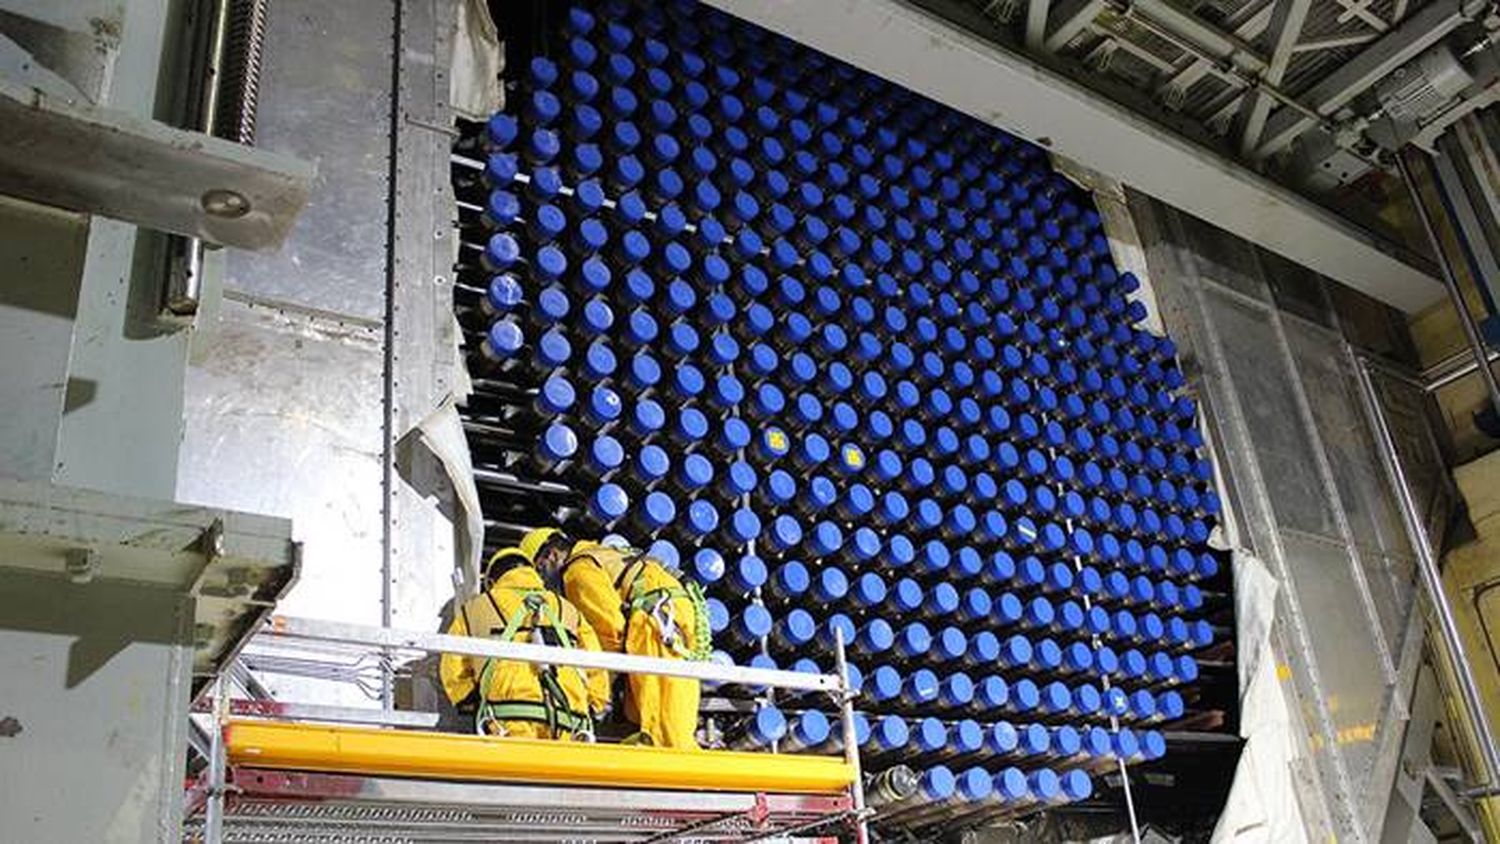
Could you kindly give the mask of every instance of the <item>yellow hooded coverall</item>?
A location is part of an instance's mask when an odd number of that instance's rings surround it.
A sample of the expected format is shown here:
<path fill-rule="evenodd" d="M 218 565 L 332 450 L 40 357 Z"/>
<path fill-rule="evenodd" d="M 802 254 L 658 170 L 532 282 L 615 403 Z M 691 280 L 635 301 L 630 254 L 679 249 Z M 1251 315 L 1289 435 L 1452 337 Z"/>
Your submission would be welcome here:
<path fill-rule="evenodd" d="M 446 694 L 455 706 L 482 692 L 482 700 L 491 704 L 520 704 L 500 710 L 507 714 L 524 713 L 524 717 L 500 717 L 497 732 L 512 736 L 538 738 L 568 738 L 572 731 L 559 728 L 555 734 L 548 722 L 543 703 L 542 672 L 552 670 L 568 702 L 564 718 L 603 713 L 610 701 L 608 673 L 563 666 L 545 667 L 526 663 L 498 659 L 488 672 L 485 688 L 478 687 L 485 673 L 486 658 L 444 653 L 438 670 Z M 529 565 L 522 564 L 505 571 L 486 592 L 468 600 L 460 607 L 447 631 L 451 635 L 473 635 L 498 638 L 517 613 L 530 613 L 525 604 L 528 595 L 538 595 L 571 638 L 570 646 L 600 651 L 599 639 L 577 608 L 546 588 L 539 573 Z M 553 644 L 550 623 L 531 612 L 532 617 L 522 619 L 514 640 L 526 642 L 540 641 L 536 635 L 545 634 L 547 644 Z"/>
<path fill-rule="evenodd" d="M 681 658 L 681 654 L 664 640 L 662 619 L 668 619 L 676 641 L 691 649 L 698 622 L 692 600 L 682 596 L 682 583 L 653 558 L 631 556 L 617 548 L 594 542 L 577 542 L 562 572 L 563 591 L 597 633 L 605 650 L 659 658 Z M 695 748 L 701 685 L 695 679 L 630 673 L 624 713 L 658 747 Z"/>

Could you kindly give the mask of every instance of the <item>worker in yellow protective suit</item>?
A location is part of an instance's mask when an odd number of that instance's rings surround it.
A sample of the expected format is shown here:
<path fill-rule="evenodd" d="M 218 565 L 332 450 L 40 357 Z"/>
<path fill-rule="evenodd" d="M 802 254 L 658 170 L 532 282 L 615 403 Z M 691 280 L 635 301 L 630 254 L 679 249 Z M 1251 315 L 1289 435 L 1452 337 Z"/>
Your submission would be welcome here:
<path fill-rule="evenodd" d="M 635 549 L 586 541 L 576 542 L 555 528 L 540 528 L 525 535 L 520 546 L 549 580 L 557 585 L 596 630 L 603 648 L 634 655 L 671 659 L 705 659 L 709 651 L 709 634 L 701 590 L 689 589 L 656 560 Z M 663 747 L 696 748 L 700 685 L 695 679 L 631 673 L 626 681 L 625 716 L 640 729 L 638 739 Z"/>
<path fill-rule="evenodd" d="M 483 734 L 541 738 L 593 737 L 593 721 L 605 713 L 611 699 L 607 672 L 443 653 L 438 671 L 446 694 L 461 712 L 473 711 L 477 731 Z M 482 593 L 459 605 L 447 632 L 451 635 L 469 635 L 600 651 L 599 639 L 576 607 L 547 588 L 540 574 L 518 548 L 505 548 L 493 555 L 487 564 Z"/>

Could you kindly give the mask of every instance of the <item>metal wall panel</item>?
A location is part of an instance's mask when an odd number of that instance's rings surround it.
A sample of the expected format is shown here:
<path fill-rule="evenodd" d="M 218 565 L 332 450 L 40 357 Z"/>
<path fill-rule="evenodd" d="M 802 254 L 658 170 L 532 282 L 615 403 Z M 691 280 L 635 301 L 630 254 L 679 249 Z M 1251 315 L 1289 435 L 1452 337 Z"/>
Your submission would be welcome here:
<path fill-rule="evenodd" d="M 311 197 L 283 248 L 274 254 L 233 253 L 228 262 L 226 288 L 266 302 L 279 302 L 368 322 L 382 321 L 385 313 L 389 139 L 392 77 L 393 3 L 362 0 L 321 0 L 315 3 L 270 3 L 256 133 L 256 146 L 315 162 L 318 170 Z"/>
<path fill-rule="evenodd" d="M 10 718 L 14 733 L 0 739 L 0 839 L 13 842 L 144 842 L 176 840 L 185 764 L 184 737 L 191 666 L 191 600 L 171 589 L 103 580 L 75 586 L 53 576 L 0 568 L 0 676 L 5 677 L 0 716 Z"/>
<path fill-rule="evenodd" d="M 54 465 L 58 426 L 70 385 L 67 370 L 87 226 L 86 217 L 6 198 L 0 200 L 0 255 L 0 341 L 0 395 L 5 397 L 4 411 L 0 413 L 0 475 L 25 479 L 50 478 Z M 79 383 L 72 390 L 75 396 L 86 393 L 92 385 Z"/>
<path fill-rule="evenodd" d="M 1367 460 L 1376 448 L 1353 390 L 1354 378 L 1336 335 L 1294 319 L 1283 319 L 1283 325 L 1324 448 L 1360 566 L 1387 642 L 1399 643 L 1405 620 L 1405 607 L 1398 601 L 1393 580 L 1385 559 L 1385 550 L 1391 537 L 1404 533 L 1388 489 L 1380 475 L 1380 467 Z"/>
<path fill-rule="evenodd" d="M 159 323 L 157 311 L 165 236 L 120 221 L 96 216 L 90 220 L 78 288 L 74 335 L 68 362 L 68 379 L 74 390 L 59 423 L 53 479 L 63 485 L 171 500 L 174 492 L 183 403 L 182 374 L 190 347 L 187 333 Z M 106 70 L 103 103 L 137 117 L 157 116 L 156 106 L 171 82 L 160 61 L 180 19 L 176 4 L 163 0 L 122 3 L 123 17 L 111 16 L 91 25 L 118 27 L 118 54 Z"/>
<path fill-rule="evenodd" d="M 1230 539 L 1254 548 L 1282 581 L 1273 643 L 1286 667 L 1304 731 L 1300 745 L 1320 787 L 1299 792 L 1311 836 L 1363 841 L 1378 839 L 1405 725 L 1406 703 L 1421 654 L 1421 619 L 1411 598 L 1415 586 L 1411 554 L 1356 390 L 1351 346 L 1328 325 L 1326 281 L 1304 269 L 1257 257 L 1250 245 L 1152 200 L 1132 194 L 1132 210 L 1143 233 L 1154 288 L 1171 332 L 1183 339 L 1184 368 L 1200 392 L 1234 516 Z M 1441 512 L 1441 463 L 1432 458 L 1430 434 L 1417 397 L 1386 395 L 1388 408 L 1405 423 L 1404 461 L 1424 480 L 1423 500 Z"/>
<path fill-rule="evenodd" d="M 329 0 L 310 4 L 271 3 L 258 114 L 257 146 L 315 161 L 319 171 L 310 202 L 282 249 L 275 254 L 228 253 L 221 310 L 203 315 L 189 372 L 179 487 L 179 499 L 291 517 L 297 538 L 305 543 L 303 576 L 283 605 L 285 611 L 363 623 L 381 623 L 385 504 L 383 472 L 385 371 L 383 322 L 386 310 L 389 134 L 393 52 L 393 4 Z"/>
<path fill-rule="evenodd" d="M 292 518 L 295 538 L 305 544 L 303 577 L 280 607 L 285 612 L 368 624 L 380 622 L 382 510 L 380 506 L 382 373 L 379 339 L 375 332 L 295 315 L 290 317 L 264 306 L 227 301 L 214 337 L 187 375 L 188 402 L 178 499 L 188 503 L 225 507 Z"/>
<path fill-rule="evenodd" d="M 1245 414 L 1246 426 L 1264 475 L 1274 481 L 1276 493 L 1269 501 L 1278 525 L 1332 538 L 1338 536 L 1334 515 L 1318 473 L 1314 448 L 1297 412 L 1294 374 L 1285 366 L 1279 354 L 1277 334 L 1268 309 L 1254 306 L 1216 287 L 1205 290 L 1207 314 L 1220 328 L 1218 335 L 1233 384 Z"/>
<path fill-rule="evenodd" d="M 397 175 L 394 190 L 391 371 L 393 440 L 398 440 L 430 417 L 453 391 L 460 372 L 457 325 L 453 316 L 453 271 L 458 247 L 451 223 L 454 205 L 450 174 L 451 135 L 442 128 L 452 124 L 447 73 L 459 4 L 449 0 L 406 0 L 401 5 L 402 56 L 399 77 L 399 118 L 396 134 Z M 395 443 L 399 471 L 392 484 L 393 540 L 390 550 L 391 624 L 432 630 L 437 625 L 440 608 L 453 596 L 456 553 L 453 519 L 458 518 L 451 484 L 428 462 L 411 468 L 400 459 L 403 449 Z"/>
<path fill-rule="evenodd" d="M 323 0 L 312 4 L 272 3 L 260 95 L 257 146 L 314 160 L 320 169 L 310 203 L 279 254 L 227 254 L 222 309 L 200 315 L 196 352 L 189 373 L 179 498 L 290 517 L 304 548 L 302 578 L 282 606 L 285 611 L 320 618 L 431 629 L 453 592 L 454 532 L 444 508 L 450 497 L 437 477 L 403 478 L 397 457 L 402 436 L 429 416 L 452 390 L 457 356 L 451 297 L 452 240 L 446 69 L 456 6 L 453 0 L 405 0 L 396 26 L 397 3 L 360 0 Z M 306 701 L 371 706 L 390 693 L 371 686 L 370 666 L 349 667 L 341 654 L 315 650 L 298 653 L 303 675 L 266 672 L 259 678 L 273 691 Z"/>

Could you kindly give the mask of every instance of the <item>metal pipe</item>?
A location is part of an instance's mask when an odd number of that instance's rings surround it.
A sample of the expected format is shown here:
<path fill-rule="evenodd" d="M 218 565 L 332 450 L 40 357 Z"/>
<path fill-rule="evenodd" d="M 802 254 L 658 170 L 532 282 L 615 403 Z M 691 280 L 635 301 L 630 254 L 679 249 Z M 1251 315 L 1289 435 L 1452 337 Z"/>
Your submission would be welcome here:
<path fill-rule="evenodd" d="M 1424 370 L 1421 374 L 1422 381 L 1421 386 L 1424 391 L 1430 393 L 1436 392 L 1474 373 L 1479 367 L 1478 361 L 1470 354 L 1458 352 Z M 1500 350 L 1491 349 L 1486 352 L 1486 362 L 1492 363 L 1500 359 Z"/>
<path fill-rule="evenodd" d="M 1260 76 L 1266 66 L 1265 60 L 1252 51 L 1242 40 L 1201 24 L 1191 24 L 1174 10 L 1170 17 L 1151 14 L 1153 10 L 1159 11 L 1171 8 L 1163 3 L 1148 0 L 1140 3 L 1118 3 L 1113 8 L 1122 18 L 1133 22 L 1208 64 L 1211 72 L 1230 80 L 1246 90 L 1261 92 L 1331 132 L 1339 127 L 1333 122 L 1293 96 Z"/>
<path fill-rule="evenodd" d="M 1246 74 L 1263 74 L 1268 66 L 1267 60 L 1256 52 L 1251 45 L 1234 35 L 1222 32 L 1193 15 L 1178 9 L 1163 0 L 1136 0 L 1124 7 L 1124 14 L 1130 17 L 1148 16 L 1154 22 L 1173 31 L 1180 37 L 1190 40 L 1207 52 L 1216 53 L 1219 60 L 1228 62 Z"/>
<path fill-rule="evenodd" d="M 1464 300 L 1462 292 L 1438 235 L 1432 218 L 1416 184 L 1408 155 L 1419 154 L 1408 150 L 1398 153 L 1396 157 L 1398 168 L 1427 237 L 1438 260 L 1443 281 L 1450 300 L 1457 313 L 1477 369 L 1481 374 L 1494 409 L 1500 414 L 1500 384 L 1488 363 L 1480 367 L 1477 361 L 1488 361 L 1488 351 L 1478 327 Z"/>
<path fill-rule="evenodd" d="M 233 721 L 225 731 L 228 757 L 235 765 L 454 780 L 511 781 L 589 786 L 828 794 L 841 794 L 851 784 L 853 771 L 841 757 L 725 751 L 547 740 L 263 721 Z"/>
<path fill-rule="evenodd" d="M 842 628 L 834 628 L 835 665 L 840 684 L 839 701 L 845 760 L 852 770 L 853 778 L 850 788 L 854 816 L 855 844 L 868 844 L 869 839 L 861 761 L 854 721 L 853 702 L 857 694 L 850 686 Z"/>
<path fill-rule="evenodd" d="M 224 679 L 221 674 L 213 682 L 213 713 L 210 752 L 208 760 L 208 793 L 206 802 L 204 836 L 205 844 L 223 844 L 223 826 L 227 785 L 227 769 L 226 726 L 228 706 L 228 697 Z"/>
<path fill-rule="evenodd" d="M 785 670 L 758 669 L 740 666 L 565 648 L 386 627 L 378 627 L 276 615 L 261 632 L 261 636 L 364 646 L 381 650 L 444 653 L 610 671 L 618 673 L 636 673 L 818 692 L 837 692 L 840 683 L 834 676 Z"/>
<path fill-rule="evenodd" d="M 198 48 L 192 51 L 185 71 L 188 78 L 189 93 L 182 126 L 214 136 L 219 105 L 225 53 L 229 36 L 230 0 L 208 0 L 199 4 L 198 10 L 204 19 Z M 176 321 L 190 321 L 197 312 L 201 297 L 205 244 L 200 238 L 175 236 L 168 238 L 166 277 L 161 303 L 162 315 Z"/>
<path fill-rule="evenodd" d="M 1381 461 L 1394 488 L 1409 540 L 1417 555 L 1422 584 L 1438 618 L 1443 650 L 1454 672 L 1486 771 L 1487 786 L 1500 785 L 1500 752 L 1483 703 L 1468 654 L 1460 635 L 1452 607 L 1443 590 L 1437 554 L 1410 487 L 1409 480 L 1400 461 L 1394 438 L 1367 365 L 1361 358 L 1356 373 L 1361 399 L 1373 428 Z"/>

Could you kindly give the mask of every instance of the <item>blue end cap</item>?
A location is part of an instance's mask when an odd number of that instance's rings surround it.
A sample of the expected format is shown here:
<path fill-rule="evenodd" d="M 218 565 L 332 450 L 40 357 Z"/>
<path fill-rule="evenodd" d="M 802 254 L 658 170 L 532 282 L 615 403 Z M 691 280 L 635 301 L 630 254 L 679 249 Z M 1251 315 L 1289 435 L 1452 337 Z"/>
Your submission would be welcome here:
<path fill-rule="evenodd" d="M 808 590 L 811 581 L 809 572 L 804 564 L 796 560 L 792 560 L 783 564 L 776 572 L 774 588 L 778 593 L 791 597 L 800 596 Z"/>
<path fill-rule="evenodd" d="M 1039 668 L 1050 673 L 1062 664 L 1063 655 L 1061 647 L 1049 637 L 1037 642 L 1034 647 L 1033 662 Z"/>
<path fill-rule="evenodd" d="M 1018 742 L 1020 750 L 1024 755 L 1031 756 L 1046 754 L 1051 746 L 1051 736 L 1045 726 L 1038 724 L 1029 724 L 1019 730 Z"/>
<path fill-rule="evenodd" d="M 903 578 L 896 583 L 894 594 L 894 604 L 897 610 L 904 612 L 911 612 L 920 608 L 923 601 L 923 592 L 919 584 L 911 578 Z"/>
<path fill-rule="evenodd" d="M 843 546 L 843 533 L 836 525 L 831 522 L 824 521 L 817 524 L 814 529 L 812 537 L 812 549 L 821 556 L 827 556 L 835 553 Z"/>
<path fill-rule="evenodd" d="M 590 500 L 590 508 L 595 517 L 604 522 L 611 522 L 621 517 L 627 512 L 629 505 L 628 496 L 622 488 L 612 483 L 605 483 L 598 488 Z"/>
<path fill-rule="evenodd" d="M 759 517 L 751 510 L 743 508 L 735 511 L 731 518 L 731 532 L 735 539 L 741 542 L 750 542 L 759 536 L 762 526 Z"/>
<path fill-rule="evenodd" d="M 773 521 L 771 531 L 771 543 L 780 551 L 787 551 L 799 544 L 803 536 L 801 526 L 794 517 L 786 514 L 780 514 Z"/>
<path fill-rule="evenodd" d="M 811 614 L 799 608 L 795 608 L 782 618 L 781 627 L 781 634 L 790 645 L 801 646 L 811 641 L 816 633 L 816 623 Z"/>
<path fill-rule="evenodd" d="M 688 510 L 688 524 L 690 531 L 699 536 L 703 536 L 712 533 L 719 525 L 719 516 L 717 510 L 711 503 L 698 499 L 690 504 Z"/>
<path fill-rule="evenodd" d="M 1063 773 L 1060 778 L 1061 786 L 1060 785 L 1061 798 L 1069 802 L 1075 802 L 1085 800 L 1093 794 L 1093 786 L 1092 781 L 1088 774 L 1081 770 L 1075 769 Z"/>
<path fill-rule="evenodd" d="M 623 464 L 625 457 L 624 449 L 618 440 L 612 436 L 606 435 L 600 435 L 593 442 L 590 448 L 590 457 L 593 469 L 601 474 L 607 473 L 619 468 Z"/>
<path fill-rule="evenodd" d="M 902 685 L 902 675 L 889 665 L 883 665 L 876 668 L 870 677 L 871 695 L 876 702 L 884 702 L 893 699 L 899 695 Z M 891 746 L 901 746 L 907 742 L 904 721 L 901 741 Z M 884 731 L 884 720 L 881 727 Z M 887 716 L 892 719 L 896 716 Z"/>
<path fill-rule="evenodd" d="M 545 413 L 555 415 L 564 413 L 570 409 L 574 403 L 576 396 L 573 386 L 568 380 L 555 374 L 542 384 L 538 397 L 538 406 Z"/>
<path fill-rule="evenodd" d="M 716 550 L 709 548 L 702 548 L 694 554 L 692 562 L 692 576 L 701 583 L 707 584 L 716 582 L 722 579 L 726 568 L 723 556 Z"/>
<path fill-rule="evenodd" d="M 648 526 L 652 529 L 659 529 L 669 524 L 675 519 L 676 513 L 675 503 L 670 496 L 660 491 L 648 493 L 643 505 L 643 515 Z"/>
<path fill-rule="evenodd" d="M 1030 661 L 1033 654 L 1032 644 L 1023 636 L 1018 634 L 1008 637 L 1003 644 L 1001 652 L 1001 659 L 1003 664 L 1014 667 L 1026 666 Z"/>
<path fill-rule="evenodd" d="M 1040 691 L 1034 682 L 1028 678 L 1021 678 L 1012 686 L 1011 695 L 1015 710 L 1019 712 L 1029 712 L 1036 709 L 1039 705 L 1041 700 Z"/>
<path fill-rule="evenodd" d="M 766 745 L 785 737 L 787 730 L 787 722 L 782 713 L 774 707 L 766 706 L 758 710 L 747 725 L 747 732 L 756 745 Z"/>
<path fill-rule="evenodd" d="M 904 656 L 911 657 L 927 653 L 931 649 L 932 638 L 928 628 L 920 622 L 913 622 L 903 627 L 897 635 L 896 650 Z"/>
<path fill-rule="evenodd" d="M 947 745 L 948 729 L 939 719 L 928 717 L 917 722 L 912 738 L 918 752 L 933 752 L 943 748 Z M 937 681 L 935 676 L 923 669 L 920 669 L 908 678 L 908 689 L 917 688 L 921 699 L 930 700 L 937 695 Z"/>
<path fill-rule="evenodd" d="M 730 612 L 723 602 L 715 598 L 707 598 L 705 602 L 710 630 L 714 633 L 719 633 L 728 628 L 730 621 Z"/>
<path fill-rule="evenodd" d="M 986 710 L 995 709 L 1005 706 L 1009 700 L 1009 688 L 1002 678 L 994 675 L 990 675 L 980 682 L 976 690 L 976 697 L 979 701 L 982 708 Z M 1009 731 L 1012 737 L 1011 741 L 1014 742 L 1014 729 L 1010 727 Z M 1009 729 L 1009 724 L 1004 725 Z"/>
<path fill-rule="evenodd" d="M 837 501 L 838 489 L 828 478 L 820 475 L 815 475 L 808 481 L 808 490 L 812 506 L 817 510 L 822 510 L 833 505 Z"/>
<path fill-rule="evenodd" d="M 769 634 L 772 626 L 772 618 L 768 610 L 759 604 L 752 603 L 745 606 L 739 617 L 738 626 L 747 639 L 759 639 Z"/>
<path fill-rule="evenodd" d="M 1029 786 L 1025 775 L 1020 769 L 1013 767 L 1007 767 L 993 776 L 993 793 L 999 795 L 1004 802 L 1017 802 L 1026 798 L 1029 793 Z"/>
<path fill-rule="evenodd" d="M 936 644 L 939 657 L 944 660 L 955 660 L 963 657 L 967 650 L 967 637 L 958 628 L 949 626 L 940 631 Z"/>
<path fill-rule="evenodd" d="M 1067 686 L 1059 682 L 1048 683 L 1042 690 L 1043 708 L 1046 712 L 1059 713 L 1065 712 L 1072 706 L 1072 695 Z"/>
<path fill-rule="evenodd" d="M 857 635 L 857 641 L 862 648 L 872 654 L 878 654 L 890 649 L 894 645 L 895 637 L 895 632 L 889 623 L 881 618 L 873 618 L 867 622 Z"/>
<path fill-rule="evenodd" d="M 814 585 L 814 594 L 821 602 L 832 603 L 839 601 L 848 593 L 849 583 L 847 576 L 839 569 L 835 567 L 827 567 L 820 570 Z"/>
<path fill-rule="evenodd" d="M 640 477 L 646 481 L 653 481 L 665 476 L 670 469 L 670 460 L 665 450 L 653 444 L 649 444 L 641 448 L 637 456 L 637 467 Z"/>

